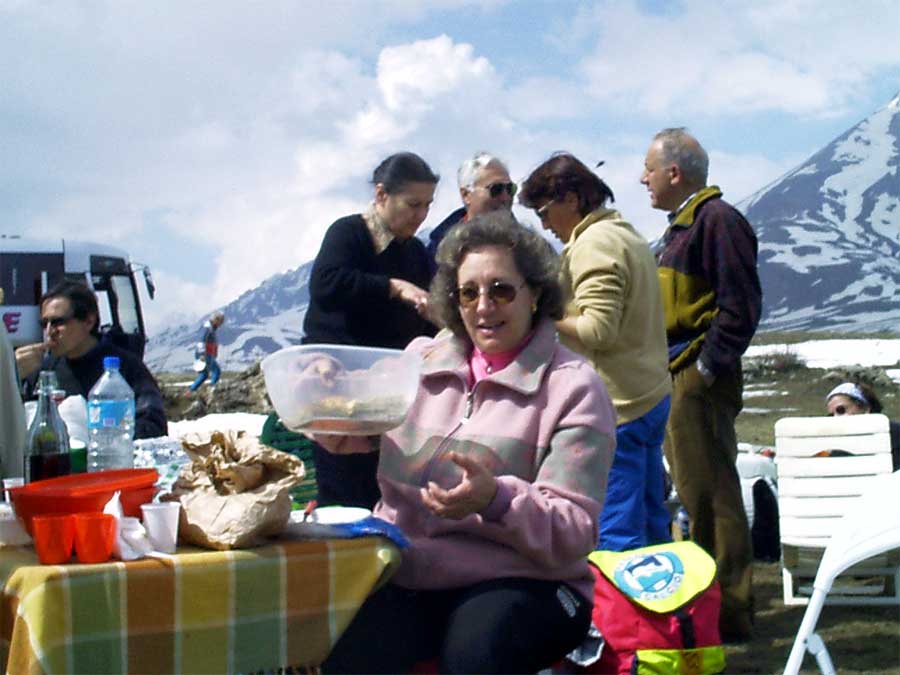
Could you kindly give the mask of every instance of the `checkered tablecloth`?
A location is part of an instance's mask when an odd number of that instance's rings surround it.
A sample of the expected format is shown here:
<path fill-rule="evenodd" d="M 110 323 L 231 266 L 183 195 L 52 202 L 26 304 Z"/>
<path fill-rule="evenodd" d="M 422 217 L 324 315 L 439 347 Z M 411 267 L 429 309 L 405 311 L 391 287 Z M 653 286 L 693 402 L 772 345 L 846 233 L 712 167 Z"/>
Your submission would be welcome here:
<path fill-rule="evenodd" d="M 40 566 L 31 547 L 0 549 L 0 580 L 3 584 L 0 629 L 2 656 L 9 673 L 245 673 L 282 667 L 320 664 L 370 592 L 393 572 L 401 557 L 396 547 L 384 538 L 369 537 L 361 539 L 281 542 L 261 548 L 224 552 L 182 549 L 168 560 L 150 559 L 92 565 Z"/>

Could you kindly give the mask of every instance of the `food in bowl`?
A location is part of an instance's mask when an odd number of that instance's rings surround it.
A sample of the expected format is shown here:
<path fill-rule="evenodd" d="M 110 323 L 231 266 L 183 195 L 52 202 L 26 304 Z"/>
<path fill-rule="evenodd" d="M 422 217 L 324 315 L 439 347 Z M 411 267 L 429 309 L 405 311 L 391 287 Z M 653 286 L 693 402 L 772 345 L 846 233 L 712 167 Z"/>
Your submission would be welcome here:
<path fill-rule="evenodd" d="M 405 417 L 407 406 L 403 398 L 398 396 L 376 397 L 366 400 L 351 399 L 341 396 L 329 396 L 308 406 L 299 416 L 298 425 L 305 430 L 317 433 L 351 433 L 365 435 L 377 434 L 400 425 Z"/>
<path fill-rule="evenodd" d="M 305 345 L 282 349 L 263 360 L 262 367 L 269 396 L 283 424 L 291 430 L 327 434 L 372 435 L 382 433 L 402 423 L 417 393 L 422 359 L 416 354 L 387 349 L 334 345 Z"/>

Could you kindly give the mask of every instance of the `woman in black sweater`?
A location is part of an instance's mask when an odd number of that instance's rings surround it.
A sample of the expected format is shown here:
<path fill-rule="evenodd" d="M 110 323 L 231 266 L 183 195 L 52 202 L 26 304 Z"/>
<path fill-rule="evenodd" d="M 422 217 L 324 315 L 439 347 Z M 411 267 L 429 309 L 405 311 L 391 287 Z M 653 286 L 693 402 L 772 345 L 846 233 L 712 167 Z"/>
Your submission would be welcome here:
<path fill-rule="evenodd" d="M 314 263 L 309 282 L 310 299 L 304 322 L 304 344 L 326 343 L 403 349 L 413 337 L 435 334 L 435 326 L 428 321 L 429 258 L 424 245 L 414 235 L 427 215 L 439 178 L 422 158 L 412 152 L 393 154 L 378 165 L 373 174 L 374 200 L 365 213 L 341 217 L 329 227 Z M 319 505 L 337 504 L 371 508 L 381 495 L 375 477 L 379 454 L 334 455 L 315 445 L 314 452 Z"/>

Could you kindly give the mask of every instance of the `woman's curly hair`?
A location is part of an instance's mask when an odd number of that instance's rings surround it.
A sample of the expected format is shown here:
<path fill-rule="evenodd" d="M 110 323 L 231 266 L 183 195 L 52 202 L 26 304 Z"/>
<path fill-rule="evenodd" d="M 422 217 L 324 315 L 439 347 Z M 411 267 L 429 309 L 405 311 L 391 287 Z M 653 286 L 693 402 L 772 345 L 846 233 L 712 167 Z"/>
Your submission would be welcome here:
<path fill-rule="evenodd" d="M 430 288 L 430 301 L 436 320 L 458 337 L 469 340 L 460 312 L 457 289 L 459 268 L 466 254 L 478 248 L 495 245 L 508 247 L 512 253 L 514 264 L 529 286 L 538 295 L 537 308 L 533 316 L 533 326 L 544 317 L 560 319 L 565 315 L 563 293 L 559 283 L 559 258 L 547 241 L 534 231 L 520 224 L 509 211 L 497 210 L 477 216 L 471 220 L 455 225 L 440 244 L 437 253 L 438 268 Z"/>

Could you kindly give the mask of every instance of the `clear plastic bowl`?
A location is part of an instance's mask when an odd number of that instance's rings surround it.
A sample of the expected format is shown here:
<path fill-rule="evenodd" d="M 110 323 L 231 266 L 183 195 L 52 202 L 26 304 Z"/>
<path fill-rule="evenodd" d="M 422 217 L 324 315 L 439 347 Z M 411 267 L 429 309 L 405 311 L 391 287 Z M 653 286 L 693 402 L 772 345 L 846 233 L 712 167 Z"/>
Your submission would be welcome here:
<path fill-rule="evenodd" d="M 390 349 L 318 344 L 283 348 L 264 359 L 261 364 L 269 396 L 283 424 L 291 430 L 323 434 L 366 435 L 380 434 L 401 424 L 414 400 L 418 389 L 422 358 L 416 354 Z"/>

